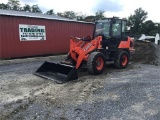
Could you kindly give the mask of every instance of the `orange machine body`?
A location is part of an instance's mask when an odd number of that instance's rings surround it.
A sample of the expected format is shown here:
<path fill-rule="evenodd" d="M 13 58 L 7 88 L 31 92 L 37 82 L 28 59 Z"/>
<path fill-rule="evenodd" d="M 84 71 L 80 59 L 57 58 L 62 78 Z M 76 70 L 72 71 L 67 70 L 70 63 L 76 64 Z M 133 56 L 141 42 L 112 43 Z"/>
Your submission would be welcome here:
<path fill-rule="evenodd" d="M 97 51 L 102 48 L 101 41 L 102 41 L 102 37 L 100 36 L 98 36 L 98 37 L 94 39 L 91 41 L 81 41 L 83 40 L 78 41 L 74 38 L 71 38 L 70 41 L 70 49 L 69 54 L 76 63 L 76 69 L 78 69 L 82 62 L 83 61 L 87 61 L 90 53 L 94 51 Z M 133 53 L 134 51 L 133 46 L 130 45 L 132 41 L 133 44 L 133 41 L 132 40 L 129 36 L 127 41 L 121 41 L 118 48 L 121 49 L 129 49 L 129 51 Z"/>
<path fill-rule="evenodd" d="M 75 62 L 76 60 L 76 69 L 78 69 L 80 65 L 83 60 L 87 61 L 88 57 L 90 52 L 97 50 L 95 49 L 99 49 L 103 46 L 101 44 L 102 38 L 103 37 L 99 36 L 98 37 L 89 42 L 90 41 L 81 41 L 81 40 L 77 42 L 76 39 L 72 38 L 70 40 L 70 49 L 69 53 L 74 60 Z"/>
<path fill-rule="evenodd" d="M 135 46 L 133 44 L 135 43 L 133 41 L 129 36 L 126 42 L 126 40 L 122 40 L 119 45 L 118 48 L 121 49 L 129 49 L 130 54 L 134 54 L 135 52 L 135 50 L 133 46 Z"/>

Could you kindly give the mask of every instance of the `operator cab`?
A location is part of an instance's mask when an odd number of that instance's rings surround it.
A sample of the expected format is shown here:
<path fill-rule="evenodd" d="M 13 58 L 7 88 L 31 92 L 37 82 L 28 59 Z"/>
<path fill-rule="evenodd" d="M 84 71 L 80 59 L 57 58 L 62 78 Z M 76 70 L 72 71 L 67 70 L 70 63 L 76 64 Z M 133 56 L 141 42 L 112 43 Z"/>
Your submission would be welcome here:
<path fill-rule="evenodd" d="M 98 36 L 102 36 L 102 47 L 106 49 L 106 48 L 110 50 L 111 51 L 117 51 L 119 43 L 122 41 L 124 41 L 128 39 L 128 36 L 125 35 L 126 24 L 126 20 L 122 19 L 119 19 L 114 17 L 112 18 L 108 18 L 104 20 L 100 20 L 95 23 L 95 31 L 93 36 L 94 36 L 95 39 Z"/>
<path fill-rule="evenodd" d="M 94 38 L 98 36 L 103 36 L 105 40 L 106 39 L 109 38 L 113 37 L 112 38 L 116 37 L 117 38 L 121 38 L 122 40 L 122 36 L 125 36 L 126 20 L 114 18 L 114 17 L 112 18 L 108 18 L 104 20 L 100 20 L 95 23 L 95 27 Z"/>

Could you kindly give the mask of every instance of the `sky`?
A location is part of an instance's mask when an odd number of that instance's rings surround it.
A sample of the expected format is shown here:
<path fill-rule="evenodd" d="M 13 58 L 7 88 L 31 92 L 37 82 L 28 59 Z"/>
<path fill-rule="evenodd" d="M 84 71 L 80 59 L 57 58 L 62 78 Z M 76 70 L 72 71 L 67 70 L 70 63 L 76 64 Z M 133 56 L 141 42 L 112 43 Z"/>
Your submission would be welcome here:
<path fill-rule="evenodd" d="M 110 17 L 117 16 L 121 18 L 126 18 L 132 14 L 134 14 L 134 10 L 140 7 L 142 7 L 142 9 L 148 12 L 148 20 L 152 20 L 154 22 L 159 22 L 160 24 L 160 19 L 159 14 L 160 14 L 158 9 L 160 5 L 160 0 L 19 0 L 21 4 L 22 5 L 26 4 L 33 5 L 38 4 L 38 5 L 43 12 L 46 12 L 47 10 L 54 9 L 55 12 L 73 11 L 80 14 L 90 15 L 94 15 L 95 12 L 99 10 L 107 11 L 105 13 L 106 18 L 107 17 Z M 0 3 L 6 3 L 9 1 L 7 0 L 0 0 Z"/>

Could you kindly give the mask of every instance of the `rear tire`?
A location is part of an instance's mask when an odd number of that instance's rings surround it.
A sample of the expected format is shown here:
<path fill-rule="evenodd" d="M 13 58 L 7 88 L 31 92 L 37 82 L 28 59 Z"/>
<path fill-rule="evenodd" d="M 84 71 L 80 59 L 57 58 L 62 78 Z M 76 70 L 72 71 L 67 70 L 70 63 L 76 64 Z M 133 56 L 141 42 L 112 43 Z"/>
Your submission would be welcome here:
<path fill-rule="evenodd" d="M 99 52 L 94 52 L 90 54 L 87 62 L 87 68 L 89 73 L 97 75 L 102 73 L 104 71 L 106 63 L 105 57 L 103 53 Z"/>
<path fill-rule="evenodd" d="M 119 53 L 118 57 L 114 62 L 115 67 L 119 69 L 123 69 L 127 67 L 129 62 L 129 53 L 127 51 L 123 51 Z"/>

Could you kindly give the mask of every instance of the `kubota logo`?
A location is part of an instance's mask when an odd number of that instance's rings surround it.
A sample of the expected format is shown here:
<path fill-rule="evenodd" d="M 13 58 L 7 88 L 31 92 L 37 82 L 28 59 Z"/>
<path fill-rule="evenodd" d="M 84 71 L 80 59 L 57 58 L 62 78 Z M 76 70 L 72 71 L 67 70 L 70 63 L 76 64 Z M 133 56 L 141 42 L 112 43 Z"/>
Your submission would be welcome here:
<path fill-rule="evenodd" d="M 87 51 L 92 45 L 90 42 L 87 47 L 86 45 L 86 49 L 85 47 L 84 51 Z"/>

